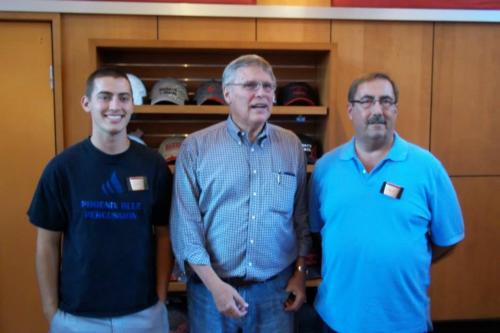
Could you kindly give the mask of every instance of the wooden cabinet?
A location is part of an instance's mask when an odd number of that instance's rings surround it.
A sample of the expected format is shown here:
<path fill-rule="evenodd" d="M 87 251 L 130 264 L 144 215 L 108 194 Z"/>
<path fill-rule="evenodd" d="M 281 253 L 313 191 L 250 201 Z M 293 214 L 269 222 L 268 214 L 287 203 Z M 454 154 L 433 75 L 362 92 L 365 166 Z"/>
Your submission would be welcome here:
<path fill-rule="evenodd" d="M 62 28 L 63 88 L 64 132 L 64 143 L 66 147 L 76 143 L 90 135 L 90 119 L 87 113 L 82 110 L 80 103 L 81 98 L 85 90 L 85 81 L 93 69 L 89 49 L 89 39 L 96 38 L 111 38 L 148 40 L 157 39 L 157 17 L 147 16 L 107 15 L 87 15 L 63 14 L 61 22 Z"/>
<path fill-rule="evenodd" d="M 469 176 L 500 176 L 500 153 L 497 140 L 498 136 L 497 132 L 500 125 L 500 115 L 497 96 L 500 85 L 500 25 L 489 24 L 438 23 L 435 29 L 435 39 L 433 89 L 432 135 L 431 149 L 442 161 L 452 175 Z"/>
<path fill-rule="evenodd" d="M 174 77 L 184 83 L 192 100 L 200 83 L 213 78 L 220 79 L 224 68 L 230 61 L 243 54 L 255 53 L 264 57 L 272 64 L 279 87 L 291 82 L 300 81 L 306 82 L 317 89 L 319 97 L 319 106 L 274 106 L 271 121 L 296 132 L 310 135 L 321 141 L 323 137 L 330 106 L 334 59 L 334 49 L 330 43 L 283 43 L 261 42 L 154 41 L 136 40 L 99 40 L 91 40 L 91 50 L 94 67 L 104 66 L 116 66 L 141 78 L 149 93 L 157 80 L 167 77 Z M 144 105 L 135 107 L 136 113 L 129 126 L 130 131 L 140 129 L 144 134 L 143 140 L 150 146 L 157 147 L 167 135 L 190 133 L 226 118 L 229 111 L 227 106 L 202 106 L 189 104 L 187 105 Z"/>
<path fill-rule="evenodd" d="M 433 46 L 433 22 L 384 22 L 354 21 L 332 21 L 332 41 L 338 45 L 338 74 L 337 96 L 335 114 L 331 115 L 330 129 L 328 130 L 330 147 L 334 147 L 348 140 L 354 134 L 347 112 L 347 93 L 352 80 L 368 72 L 380 71 L 388 73 L 396 82 L 400 90 L 399 111 L 397 121 L 397 131 L 406 139 L 428 149 L 429 141 L 431 110 L 431 89 Z"/>

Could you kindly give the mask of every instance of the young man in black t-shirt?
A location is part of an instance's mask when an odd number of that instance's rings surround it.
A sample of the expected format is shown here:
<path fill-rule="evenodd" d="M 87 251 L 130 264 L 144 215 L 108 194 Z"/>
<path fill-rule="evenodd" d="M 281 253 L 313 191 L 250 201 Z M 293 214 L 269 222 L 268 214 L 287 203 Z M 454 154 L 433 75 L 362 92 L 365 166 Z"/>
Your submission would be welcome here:
<path fill-rule="evenodd" d="M 88 77 L 86 93 L 81 102 L 83 109 L 90 114 L 92 121 L 92 133 L 90 137 L 64 151 L 49 162 L 40 180 L 28 212 L 30 220 L 38 229 L 36 263 L 44 314 L 50 324 L 50 332 L 119 332 L 152 333 L 168 332 L 167 312 L 164 303 L 171 266 L 171 249 L 167 226 L 169 214 L 172 177 L 160 155 L 128 138 L 126 130 L 133 110 L 131 86 L 125 74 L 114 69 L 98 69 Z"/>

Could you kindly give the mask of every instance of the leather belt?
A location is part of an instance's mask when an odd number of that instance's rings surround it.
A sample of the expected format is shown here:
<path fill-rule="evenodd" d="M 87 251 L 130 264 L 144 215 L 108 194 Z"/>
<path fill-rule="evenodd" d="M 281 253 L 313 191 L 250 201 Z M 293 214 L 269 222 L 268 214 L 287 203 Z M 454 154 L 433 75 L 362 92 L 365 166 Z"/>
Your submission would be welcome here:
<path fill-rule="evenodd" d="M 268 279 L 262 281 L 245 279 L 244 277 L 231 277 L 221 278 L 221 280 L 230 285 L 237 288 L 238 287 L 245 287 L 270 281 L 276 278 L 279 274 L 273 276 Z M 190 281 L 194 283 L 202 283 L 201 279 L 198 277 L 196 273 L 193 273 L 190 278 Z"/>

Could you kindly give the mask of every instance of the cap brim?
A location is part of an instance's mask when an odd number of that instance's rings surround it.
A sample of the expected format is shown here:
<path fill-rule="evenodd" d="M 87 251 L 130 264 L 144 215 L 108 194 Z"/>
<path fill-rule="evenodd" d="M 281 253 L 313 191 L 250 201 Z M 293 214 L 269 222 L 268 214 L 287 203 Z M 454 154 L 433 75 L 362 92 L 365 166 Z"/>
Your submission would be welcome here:
<path fill-rule="evenodd" d="M 294 104 L 298 102 L 304 102 L 309 105 L 312 106 L 316 105 L 315 104 L 313 100 L 309 98 L 305 97 L 297 97 L 292 99 L 291 99 L 282 104 L 285 106 L 288 106 Z"/>

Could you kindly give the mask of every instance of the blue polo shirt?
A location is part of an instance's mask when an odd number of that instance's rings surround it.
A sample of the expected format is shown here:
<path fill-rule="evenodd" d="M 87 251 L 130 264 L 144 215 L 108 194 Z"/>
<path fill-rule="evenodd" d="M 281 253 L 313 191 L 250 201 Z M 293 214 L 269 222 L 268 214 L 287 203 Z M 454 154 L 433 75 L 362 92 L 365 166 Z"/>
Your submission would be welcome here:
<path fill-rule="evenodd" d="M 328 153 L 317 162 L 311 179 L 310 206 L 310 225 L 313 232 L 321 232 L 323 253 L 322 260 L 322 282 L 318 291 L 315 306 L 322 318 L 335 330 L 341 332 L 423 332 L 428 330 L 429 300 L 427 293 L 430 281 L 430 268 L 432 255 L 430 242 L 440 246 L 453 245 L 464 238 L 463 220 L 457 197 L 449 177 L 441 163 L 429 152 L 404 140 L 395 133 L 393 146 L 384 160 L 368 173 L 355 153 L 354 139 Z"/>

